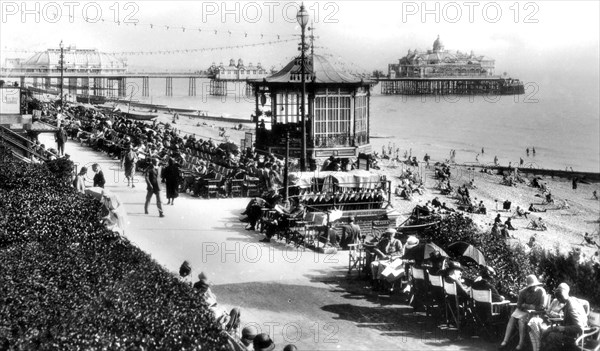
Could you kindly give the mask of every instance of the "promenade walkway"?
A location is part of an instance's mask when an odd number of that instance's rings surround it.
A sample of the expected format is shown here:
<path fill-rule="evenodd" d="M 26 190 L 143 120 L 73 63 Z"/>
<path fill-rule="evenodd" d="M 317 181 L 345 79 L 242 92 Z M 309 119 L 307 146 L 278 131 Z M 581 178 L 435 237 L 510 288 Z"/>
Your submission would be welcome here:
<path fill-rule="evenodd" d="M 101 164 L 107 181 L 106 188 L 116 194 L 125 207 L 128 216 L 125 234 L 133 243 L 149 254 L 160 264 L 175 275 L 184 259 L 190 261 L 194 282 L 198 273 L 204 271 L 212 283 L 219 302 L 226 310 L 236 305 L 241 307 L 243 325 L 252 323 L 272 336 L 279 351 L 289 342 L 304 350 L 493 350 L 496 346 L 478 339 L 454 340 L 453 334 L 446 334 L 436 328 L 433 322 L 421 315 L 413 314 L 410 307 L 402 304 L 397 297 L 377 296 L 365 287 L 368 283 L 357 278 L 355 272 L 351 279 L 346 276 L 348 255 L 345 251 L 334 255 L 317 254 L 310 250 L 301 251 L 277 242 L 266 244 L 257 242 L 263 236 L 245 230 L 238 219 L 249 199 L 222 199 L 204 200 L 181 194 L 174 206 L 166 205 L 163 186 L 162 196 L 165 218 L 159 218 L 154 199 L 151 204 L 148 215 L 144 215 L 145 186 L 143 178 L 138 175 L 136 188 L 128 188 L 118 161 L 69 140 L 65 150 L 79 166 L 88 166 L 91 186 L 91 163 Z M 40 136 L 42 142 L 49 146 L 55 145 L 50 136 Z"/>

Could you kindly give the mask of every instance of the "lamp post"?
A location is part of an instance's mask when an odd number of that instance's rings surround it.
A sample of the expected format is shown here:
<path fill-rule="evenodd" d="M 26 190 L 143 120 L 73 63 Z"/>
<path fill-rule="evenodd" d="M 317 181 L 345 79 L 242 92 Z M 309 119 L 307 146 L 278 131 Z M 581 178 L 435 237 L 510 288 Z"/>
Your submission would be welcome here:
<path fill-rule="evenodd" d="M 63 84 L 64 80 L 63 76 L 64 66 L 64 51 L 63 42 L 61 39 L 60 46 L 60 62 L 59 60 L 60 68 L 60 90 L 61 98 L 60 96 L 61 108 L 61 112 L 64 108 L 64 103 Z"/>
<path fill-rule="evenodd" d="M 297 20 L 301 27 L 301 82 L 302 86 L 301 101 L 302 129 L 302 153 L 300 159 L 300 163 L 301 171 L 306 171 L 307 156 L 306 141 L 306 119 L 305 102 L 306 88 L 305 75 L 306 71 L 305 62 L 305 30 L 309 20 L 309 15 L 302 3 L 297 14 Z"/>
<path fill-rule="evenodd" d="M 286 128 L 286 140 L 285 156 L 284 177 L 284 188 L 285 186 L 284 195 L 284 200 L 288 200 L 289 196 L 289 128 Z"/>

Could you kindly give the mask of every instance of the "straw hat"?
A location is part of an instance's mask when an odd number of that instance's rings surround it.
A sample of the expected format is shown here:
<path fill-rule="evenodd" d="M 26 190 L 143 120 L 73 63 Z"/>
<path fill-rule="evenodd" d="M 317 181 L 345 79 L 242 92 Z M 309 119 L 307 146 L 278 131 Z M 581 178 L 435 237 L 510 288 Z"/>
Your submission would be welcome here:
<path fill-rule="evenodd" d="M 388 236 L 392 236 L 396 234 L 397 233 L 396 229 L 392 228 L 387 228 L 385 232 L 384 231 L 383 235 Z"/>
<path fill-rule="evenodd" d="M 419 239 L 416 237 L 411 235 L 411 236 L 408 237 L 405 245 L 405 249 L 410 249 L 416 247 L 419 243 Z"/>
<path fill-rule="evenodd" d="M 554 291 L 555 294 L 560 291 L 562 291 L 567 294 L 570 292 L 570 287 L 565 283 L 560 283 L 556 289 Z"/>
<path fill-rule="evenodd" d="M 531 274 L 526 277 L 526 281 L 527 285 L 526 288 L 530 288 L 529 287 L 542 285 L 542 284 L 535 275 Z"/>

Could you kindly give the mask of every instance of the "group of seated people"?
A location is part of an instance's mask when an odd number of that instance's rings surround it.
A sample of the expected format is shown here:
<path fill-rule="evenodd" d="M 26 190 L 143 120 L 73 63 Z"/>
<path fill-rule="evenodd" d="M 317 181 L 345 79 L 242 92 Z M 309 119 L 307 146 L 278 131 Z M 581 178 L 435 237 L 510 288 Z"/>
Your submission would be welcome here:
<path fill-rule="evenodd" d="M 435 169 L 435 177 L 441 181 L 449 181 L 450 175 L 451 177 L 451 172 L 450 168 L 447 164 L 443 163 L 444 164 L 436 164 Z"/>
<path fill-rule="evenodd" d="M 513 237 L 514 236 L 510 235 L 509 230 L 516 230 L 516 229 L 512 224 L 511 217 L 507 217 L 506 221 L 502 224 L 501 216 L 499 213 L 495 218 L 492 226 L 491 233 L 492 236 L 501 236 L 508 239 Z"/>
<path fill-rule="evenodd" d="M 418 193 L 419 195 L 423 195 L 425 190 L 423 182 L 420 178 L 418 173 L 412 172 L 409 168 L 399 177 L 400 181 L 397 186 L 395 190 L 395 195 L 407 200 L 411 201 L 414 193 Z"/>
<path fill-rule="evenodd" d="M 442 195 L 451 195 L 454 190 L 455 189 L 451 186 L 449 178 L 448 180 L 446 180 L 440 179 L 436 185 L 435 188 L 440 191 L 441 196 Z"/>
<path fill-rule="evenodd" d="M 565 283 L 560 283 L 554 291 L 555 296 L 549 304 L 546 302 L 550 300 L 540 282 L 534 274 L 526 277 L 526 287 L 519 292 L 516 308 L 511 314 L 500 349 L 506 348 L 515 328 L 518 327 L 519 333 L 519 340 L 516 350 L 524 350 L 526 337 L 530 337 L 532 347 L 534 351 L 542 350 L 547 351 L 578 349 L 575 345 L 575 340 L 587 326 L 587 313 L 586 308 L 590 309 L 587 301 L 579 299 L 570 295 L 570 286 Z M 553 320 L 560 323 L 553 324 Z"/>
<path fill-rule="evenodd" d="M 464 185 L 457 188 L 456 195 L 458 199 L 458 203 L 461 205 L 465 206 L 469 206 L 472 202 L 469 190 L 465 183 Z"/>
<path fill-rule="evenodd" d="M 575 345 L 575 340 L 587 326 L 587 312 L 589 308 L 587 301 L 571 296 L 569 285 L 565 283 L 560 283 L 554 291 L 555 295 L 551 302 L 540 282 L 535 275 L 528 275 L 526 279 L 526 286 L 519 292 L 516 307 L 511 314 L 511 305 L 507 303 L 498 304 L 500 315 L 508 317 L 508 321 L 502 342 L 498 349 L 507 349 L 515 328 L 519 330 L 518 344 L 514 350 L 525 350 L 526 337 L 530 338 L 533 351 L 543 350 L 548 351 L 578 349 Z M 471 290 L 490 290 L 492 302 L 507 302 L 505 297 L 498 293 L 494 279 L 496 274 L 494 268 L 487 266 L 481 266 L 479 276 L 473 280 L 463 277 L 463 268 L 458 262 L 448 261 L 446 267 L 441 269 L 430 267 L 429 274 L 442 275 L 445 283 L 455 283 L 459 307 L 465 314 L 471 303 Z"/>
<path fill-rule="evenodd" d="M 366 255 L 365 268 L 370 275 L 373 289 L 389 292 L 393 292 L 395 287 L 396 282 L 407 276 L 408 265 L 414 261 L 412 261 L 404 258 L 405 252 L 415 247 L 419 244 L 419 240 L 414 236 L 408 237 L 405 244 L 395 237 L 397 232 L 395 228 L 387 228 L 380 238 L 375 237 L 370 240 L 363 243 Z"/>
<path fill-rule="evenodd" d="M 476 198 L 475 201 L 470 202 L 467 204 L 460 204 L 457 209 L 464 211 L 468 213 L 479 214 L 487 214 L 487 209 L 485 205 L 481 199 L 479 203 L 476 202 Z"/>
<path fill-rule="evenodd" d="M 251 199 L 242 215 L 247 216 L 239 220 L 244 223 L 248 223 L 247 230 L 256 230 L 265 234 L 265 238 L 261 239 L 260 242 L 269 243 L 273 237 L 285 237 L 287 241 L 296 241 L 297 245 L 304 242 L 306 233 L 302 228 L 306 229 L 311 227 L 315 229 L 315 234 L 322 237 L 315 237 L 314 240 L 324 239 L 325 243 L 338 249 L 348 249 L 349 244 L 358 243 L 360 238 L 360 227 L 355 223 L 355 219 L 351 216 L 346 223 L 336 223 L 332 221 L 328 223 L 326 214 L 319 212 L 309 212 L 301 198 L 297 196 L 285 201 L 279 194 L 273 192 L 266 193 L 261 197 Z M 310 218 L 306 218 L 309 213 L 314 215 Z"/>

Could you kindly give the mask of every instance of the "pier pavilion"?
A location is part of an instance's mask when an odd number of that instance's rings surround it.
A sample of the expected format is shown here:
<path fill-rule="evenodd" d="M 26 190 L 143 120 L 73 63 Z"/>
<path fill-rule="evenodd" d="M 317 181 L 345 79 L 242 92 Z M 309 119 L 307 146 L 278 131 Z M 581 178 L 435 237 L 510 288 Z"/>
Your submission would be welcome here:
<path fill-rule="evenodd" d="M 472 51 L 468 53 L 446 50 L 439 36 L 434 42 L 432 49 L 424 51 L 411 50 L 395 64 L 388 64 L 388 78 L 380 79 L 382 94 L 420 95 L 429 94 L 455 94 L 459 95 L 466 94 L 524 94 L 524 88 L 520 80 L 495 76 L 495 60 L 485 55 L 477 55 Z"/>
<path fill-rule="evenodd" d="M 55 94 L 59 93 L 61 74 L 62 73 L 65 92 L 73 96 L 121 98 L 128 97 L 128 93 L 139 93 L 143 97 L 148 97 L 150 92 L 150 78 L 156 78 L 165 79 L 165 96 L 173 96 L 173 79 L 188 79 L 188 96 L 197 96 L 197 79 L 211 77 L 205 71 L 187 72 L 128 72 L 126 61 L 112 54 L 104 53 L 94 49 L 78 49 L 72 46 L 63 49 L 63 72 L 61 72 L 60 57 L 60 49 L 50 49 L 35 54 L 26 60 L 14 59 L 6 59 L 0 70 L 0 79 L 16 80 L 21 87 L 34 86 L 34 91 Z M 141 79 L 141 86 L 134 85 L 127 79 Z"/>
<path fill-rule="evenodd" d="M 342 158 L 356 157 L 360 153 L 371 154 L 371 149 L 369 137 L 370 121 L 370 87 L 374 82 L 366 81 L 334 68 L 323 56 L 313 54 L 307 56 L 305 65 L 306 97 L 305 109 L 306 113 L 306 143 L 307 157 L 310 161 L 312 170 L 319 161 L 332 156 Z M 253 117 L 256 124 L 256 150 L 285 156 L 286 148 L 286 141 L 289 140 L 290 157 L 300 157 L 303 136 L 301 130 L 302 119 L 301 112 L 302 91 L 301 76 L 301 58 L 297 57 L 288 63 L 283 69 L 261 80 L 250 81 L 253 86 L 256 104 L 256 111 Z"/>
<path fill-rule="evenodd" d="M 260 62 L 255 66 L 251 63 L 244 65 L 243 59 L 239 58 L 236 65 L 235 59 L 231 59 L 228 66 L 224 66 L 222 61 L 218 67 L 214 62 L 208 71 L 211 76 L 210 85 L 210 95 L 224 96 L 228 95 L 228 90 L 232 88 L 228 85 L 242 84 L 241 83 L 245 84 L 244 89 L 247 96 L 252 96 L 252 84 L 245 83 L 247 80 L 262 79 L 268 75 L 268 71 L 262 67 Z M 235 89 L 229 92 L 235 92 L 240 89 Z"/>

